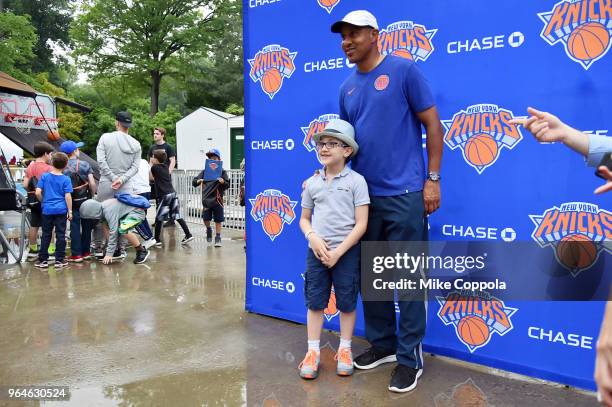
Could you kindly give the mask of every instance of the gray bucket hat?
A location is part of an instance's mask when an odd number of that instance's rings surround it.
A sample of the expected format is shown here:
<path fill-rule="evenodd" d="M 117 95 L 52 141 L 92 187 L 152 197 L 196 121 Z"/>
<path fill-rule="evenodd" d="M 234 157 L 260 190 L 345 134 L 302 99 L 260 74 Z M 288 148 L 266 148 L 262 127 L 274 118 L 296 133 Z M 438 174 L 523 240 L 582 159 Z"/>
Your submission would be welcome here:
<path fill-rule="evenodd" d="M 101 219 L 102 215 L 102 204 L 94 199 L 88 199 L 81 204 L 79 211 L 81 218 L 90 219 Z"/>
<path fill-rule="evenodd" d="M 355 134 L 353 126 L 346 121 L 339 119 L 331 119 L 328 123 L 323 131 L 319 133 L 317 133 L 313 136 L 315 143 L 318 143 L 321 137 L 326 136 L 332 137 L 337 139 L 352 147 L 353 151 L 350 157 L 351 158 L 357 154 L 359 147 L 355 139 Z"/>

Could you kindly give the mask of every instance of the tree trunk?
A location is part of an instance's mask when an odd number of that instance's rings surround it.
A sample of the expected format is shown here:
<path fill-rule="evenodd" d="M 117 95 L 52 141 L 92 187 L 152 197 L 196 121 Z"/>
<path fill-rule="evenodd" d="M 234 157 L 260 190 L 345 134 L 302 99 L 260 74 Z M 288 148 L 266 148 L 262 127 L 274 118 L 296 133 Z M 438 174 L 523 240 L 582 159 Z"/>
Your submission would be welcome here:
<path fill-rule="evenodd" d="M 151 80 L 151 105 L 150 116 L 152 117 L 158 112 L 159 108 L 159 97 L 160 91 L 161 75 L 158 70 L 150 70 Z"/>

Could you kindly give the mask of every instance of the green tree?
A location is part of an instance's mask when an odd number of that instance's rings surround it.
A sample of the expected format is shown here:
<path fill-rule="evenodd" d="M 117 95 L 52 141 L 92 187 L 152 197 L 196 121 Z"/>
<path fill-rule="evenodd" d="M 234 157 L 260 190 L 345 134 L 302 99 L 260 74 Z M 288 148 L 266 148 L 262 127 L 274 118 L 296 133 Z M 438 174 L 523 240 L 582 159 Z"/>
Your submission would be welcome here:
<path fill-rule="evenodd" d="M 2 12 L 0 15 L 0 71 L 4 71 L 20 80 L 30 83 L 32 82 L 32 78 L 29 74 L 28 66 L 29 62 L 34 56 L 32 51 L 37 39 L 35 30 L 27 16 L 18 16 L 9 12 Z"/>
<path fill-rule="evenodd" d="M 71 35 L 75 42 L 75 55 L 83 68 L 99 76 L 109 77 L 123 75 L 135 80 L 140 81 L 146 78 L 150 89 L 150 115 L 154 116 L 159 109 L 160 86 L 164 77 L 179 74 L 181 67 L 186 64 L 197 54 L 206 49 L 210 35 L 222 29 L 222 24 L 217 23 L 216 14 L 221 13 L 227 0 L 83 0 L 78 17 L 74 21 L 71 30 Z"/>

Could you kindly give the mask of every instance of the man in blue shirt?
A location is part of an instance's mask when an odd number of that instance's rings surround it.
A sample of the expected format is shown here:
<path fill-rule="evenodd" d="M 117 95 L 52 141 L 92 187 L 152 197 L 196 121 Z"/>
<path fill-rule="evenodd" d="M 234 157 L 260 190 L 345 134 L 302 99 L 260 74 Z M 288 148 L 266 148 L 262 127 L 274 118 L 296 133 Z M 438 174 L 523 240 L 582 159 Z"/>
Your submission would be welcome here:
<path fill-rule="evenodd" d="M 372 205 L 364 241 L 427 241 L 427 215 L 438 209 L 440 204 L 440 169 L 443 144 L 443 132 L 432 93 L 427 82 L 414 62 L 400 57 L 381 55 L 378 48 L 378 25 L 374 15 L 364 10 L 356 10 L 331 26 L 331 31 L 342 35 L 342 48 L 351 63 L 356 64 L 357 68 L 340 87 L 340 117 L 353 125 L 361 152 L 353 161 L 352 168 L 364 176 L 368 184 Z M 422 301 L 400 301 L 399 332 L 396 333 L 396 316 L 394 303 L 390 301 L 363 301 L 366 336 L 372 347 L 354 360 L 357 369 L 370 369 L 388 362 L 399 362 L 392 374 L 389 391 L 406 392 L 415 388 L 423 366 L 421 343 L 425 333 L 426 319 L 426 302 Z M 422 124 L 427 134 L 428 167 L 426 172 L 422 146 Z"/>

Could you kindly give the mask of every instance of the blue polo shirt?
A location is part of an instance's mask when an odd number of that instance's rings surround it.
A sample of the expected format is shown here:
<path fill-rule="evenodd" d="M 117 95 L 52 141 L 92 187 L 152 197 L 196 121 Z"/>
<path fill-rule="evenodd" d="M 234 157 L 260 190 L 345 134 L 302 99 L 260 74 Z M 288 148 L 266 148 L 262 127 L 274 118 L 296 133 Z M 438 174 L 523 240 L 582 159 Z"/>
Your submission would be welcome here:
<path fill-rule="evenodd" d="M 42 189 L 42 194 L 43 198 L 42 205 L 42 211 L 43 215 L 51 215 L 66 214 L 68 210 L 66 202 L 65 194 L 73 191 L 72 185 L 70 179 L 65 175 L 57 175 L 49 172 L 43 174 L 37 184 L 37 188 Z"/>
<path fill-rule="evenodd" d="M 425 177 L 425 167 L 423 153 L 421 123 L 416 114 L 436 105 L 428 83 L 415 63 L 406 59 L 389 55 L 372 71 L 365 73 L 355 70 L 340 87 L 340 117 L 354 125 L 359 152 L 352 160 L 352 168 L 366 178 L 371 196 L 394 196 L 422 190 Z"/>

